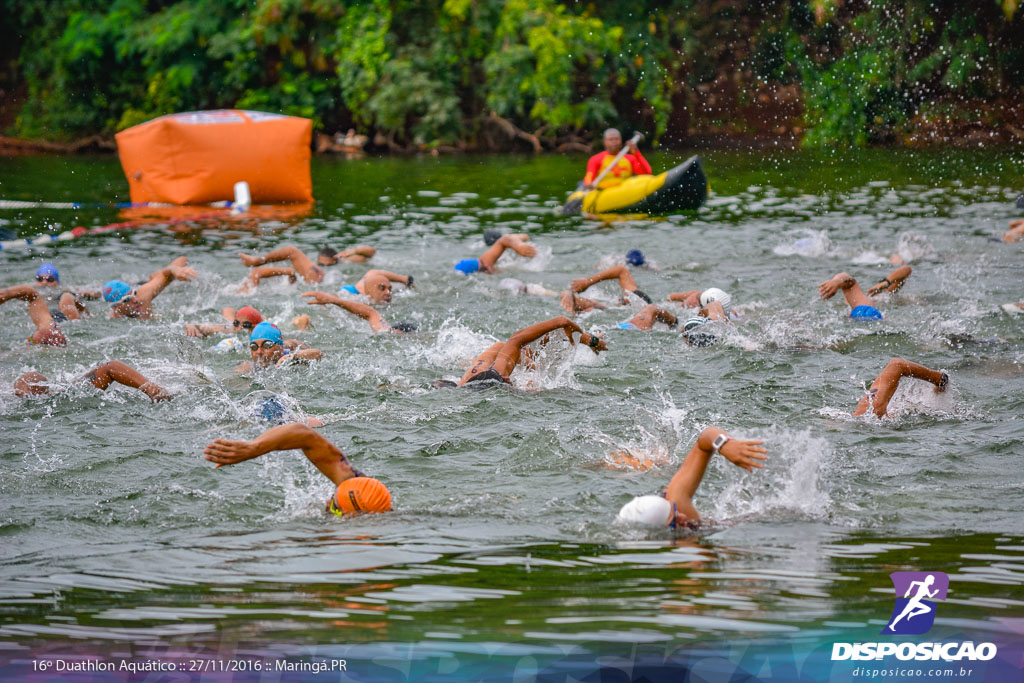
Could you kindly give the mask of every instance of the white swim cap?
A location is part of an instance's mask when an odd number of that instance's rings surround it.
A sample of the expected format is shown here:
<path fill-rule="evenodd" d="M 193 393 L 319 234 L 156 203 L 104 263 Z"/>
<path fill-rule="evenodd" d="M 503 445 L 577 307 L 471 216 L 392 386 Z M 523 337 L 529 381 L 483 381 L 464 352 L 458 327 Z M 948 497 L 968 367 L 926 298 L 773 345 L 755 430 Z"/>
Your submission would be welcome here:
<path fill-rule="evenodd" d="M 508 290 L 518 294 L 526 292 L 526 286 L 522 281 L 512 278 L 504 278 L 499 282 L 498 289 Z"/>
<path fill-rule="evenodd" d="M 639 524 L 657 527 L 665 527 L 672 521 L 670 518 L 673 512 L 673 504 L 661 496 L 653 495 L 637 496 L 621 508 L 617 517 L 617 522 Z"/>
<path fill-rule="evenodd" d="M 705 307 L 711 302 L 718 300 L 727 316 L 731 308 L 731 296 L 719 288 L 710 288 L 703 291 L 699 297 L 699 302 L 701 307 Z"/>
<path fill-rule="evenodd" d="M 525 287 L 525 292 L 528 294 L 538 296 L 552 296 L 558 294 L 545 288 L 539 284 L 529 283 Z"/>

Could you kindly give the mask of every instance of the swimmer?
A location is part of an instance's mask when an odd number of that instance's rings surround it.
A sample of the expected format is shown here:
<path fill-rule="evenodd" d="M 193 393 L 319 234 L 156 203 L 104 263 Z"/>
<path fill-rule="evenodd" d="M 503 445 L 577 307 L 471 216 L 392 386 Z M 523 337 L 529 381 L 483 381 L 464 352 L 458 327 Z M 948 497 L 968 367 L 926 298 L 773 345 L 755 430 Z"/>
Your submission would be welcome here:
<path fill-rule="evenodd" d="M 319 291 L 309 291 L 301 295 L 309 298 L 308 305 L 334 305 L 367 321 L 374 332 L 388 332 L 403 333 L 416 331 L 417 327 L 414 323 L 408 322 L 397 323 L 393 325 L 389 325 L 376 310 L 367 305 L 360 303 L 343 299 L 335 295 Z"/>
<path fill-rule="evenodd" d="M 271 428 L 252 441 L 238 441 L 218 439 L 208 444 L 204 450 L 205 459 L 216 464 L 217 468 L 237 464 L 275 451 L 301 450 L 308 460 L 337 487 L 336 493 L 326 502 L 327 511 L 339 516 L 351 514 L 391 511 L 391 494 L 382 482 L 368 477 L 351 465 L 340 449 L 307 425 L 292 423 Z"/>
<path fill-rule="evenodd" d="M 627 322 L 621 323 L 617 326 L 622 329 L 648 331 L 652 329 L 655 322 L 662 322 L 674 329 L 677 325 L 677 317 L 666 310 L 654 304 L 649 304 Z"/>
<path fill-rule="evenodd" d="M 622 295 L 619 301 L 620 305 L 627 305 L 629 301 L 629 295 L 633 294 L 648 304 L 652 303 L 650 297 L 638 289 L 636 283 L 627 267 L 623 265 L 619 265 L 607 269 L 589 277 L 575 279 L 571 282 L 569 290 L 570 295 L 580 294 L 599 282 L 614 279 L 618 281 Z M 565 298 L 563 294 L 563 307 L 565 308 Z"/>
<path fill-rule="evenodd" d="M 528 258 L 536 257 L 537 252 L 535 247 L 528 243 L 529 237 L 524 234 L 507 234 L 499 237 L 487 251 L 477 259 L 464 259 L 455 264 L 454 270 L 467 275 L 477 272 L 489 274 L 493 273 L 495 264 L 506 249 L 511 249 L 521 256 Z"/>
<path fill-rule="evenodd" d="M 374 304 L 383 304 L 390 303 L 392 296 L 392 282 L 398 282 L 404 284 L 407 289 L 413 287 L 414 279 L 413 275 L 401 275 L 387 271 L 374 269 L 366 272 L 362 278 L 354 285 L 345 285 L 339 289 L 339 294 L 343 291 L 349 294 L 363 294 L 369 297 Z"/>
<path fill-rule="evenodd" d="M 329 246 L 325 245 L 318 253 L 317 262 L 318 265 L 327 267 L 335 265 L 341 261 L 357 263 L 364 263 L 376 254 L 376 249 L 370 246 L 360 245 L 340 251 L 340 252 Z"/>
<path fill-rule="evenodd" d="M 99 299 L 101 294 L 97 291 L 75 291 L 61 287 L 59 273 L 56 267 L 51 264 L 47 263 L 39 267 L 35 276 L 35 288 L 46 300 L 49 306 L 56 304 L 56 308 L 50 308 L 51 315 L 57 323 L 69 320 L 79 320 L 84 316 L 89 318 L 90 314 L 82 299 Z"/>
<path fill-rule="evenodd" d="M 530 354 L 525 353 L 525 346 L 559 329 L 563 330 L 571 345 L 575 343 L 572 336 L 573 332 L 579 333 L 581 343 L 587 344 L 595 353 L 608 349 L 606 343 L 596 335 L 585 332 L 575 323 L 564 316 L 560 316 L 549 320 L 532 325 L 517 332 L 504 342 L 497 342 L 479 355 L 461 379 L 454 384 L 443 380 L 435 383 L 435 387 L 458 386 L 481 381 L 491 381 L 510 384 L 510 376 L 521 360 Z"/>
<path fill-rule="evenodd" d="M 873 306 L 873 302 L 871 298 L 883 292 L 894 293 L 900 289 L 912 272 L 911 267 L 905 265 L 897 268 L 891 272 L 865 293 L 854 278 L 845 272 L 836 275 L 818 286 L 820 298 L 824 300 L 831 299 L 841 288 L 851 309 L 850 318 L 882 320 L 883 316 L 879 310 Z"/>
<path fill-rule="evenodd" d="M 102 290 L 103 298 L 112 305 L 110 317 L 115 318 L 125 317 L 146 319 L 152 317 L 152 302 L 173 280 L 190 281 L 198 275 L 194 269 L 187 267 L 187 259 L 183 256 L 173 261 L 166 267 L 154 272 L 146 283 L 134 289 L 128 283 L 118 280 L 112 280 L 106 283 Z"/>
<path fill-rule="evenodd" d="M 248 280 L 257 285 L 260 279 L 280 275 L 288 275 L 293 282 L 298 272 L 303 277 L 307 283 L 320 283 L 324 277 L 324 272 L 322 268 L 314 263 L 294 245 L 287 245 L 276 249 L 263 256 L 240 253 L 239 257 L 244 266 L 254 268 L 270 263 L 288 260 L 292 263 L 292 268 L 276 268 L 268 269 L 254 278 L 251 272 Z"/>
<path fill-rule="evenodd" d="M 886 416 L 888 406 L 899 385 L 901 378 L 910 377 L 927 381 L 935 385 L 935 393 L 946 391 L 949 383 L 949 377 L 946 373 L 930 369 L 918 364 L 899 358 L 893 358 L 873 382 L 863 398 L 859 402 L 852 416 L 860 416 L 870 411 L 880 418 Z"/>
<path fill-rule="evenodd" d="M 737 466 L 750 472 L 763 467 L 762 461 L 768 458 L 760 440 L 742 440 L 733 438 L 720 428 L 709 426 L 702 431 L 680 467 L 661 495 L 648 495 L 636 497 L 621 508 L 616 519 L 620 522 L 662 528 L 697 527 L 702 519 L 693 504 L 693 497 L 702 481 L 712 456 L 718 453 Z"/>
<path fill-rule="evenodd" d="M 501 238 L 502 234 L 500 230 L 494 228 L 484 229 L 483 239 L 486 246 L 491 246 Z M 529 236 L 525 233 L 510 233 L 510 236 L 514 237 L 522 241 L 529 241 Z"/>
<path fill-rule="evenodd" d="M 722 290 L 714 287 L 703 290 L 690 290 L 682 292 L 670 293 L 667 298 L 668 301 L 676 302 L 687 308 L 702 308 L 712 301 L 716 301 L 720 302 L 725 313 L 729 317 L 734 317 L 731 308 L 731 296 Z"/>
<path fill-rule="evenodd" d="M 32 285 L 18 285 L 0 290 L 0 305 L 12 299 L 20 299 L 26 301 L 29 315 L 36 328 L 35 332 L 27 338 L 27 345 L 66 346 L 67 339 L 54 320 L 46 304 L 45 300 Z"/>
<path fill-rule="evenodd" d="M 1002 238 L 1005 243 L 1012 243 L 1024 239 L 1024 218 L 1010 222 L 1009 229 Z"/>
<path fill-rule="evenodd" d="M 223 308 L 221 314 L 226 320 L 228 324 L 189 323 L 185 325 L 185 336 L 204 338 L 213 334 L 235 334 L 248 336 L 254 327 L 264 319 L 258 310 L 250 306 L 244 306 L 236 311 L 234 308 L 228 307 Z"/>
<path fill-rule="evenodd" d="M 542 285 L 533 283 L 525 283 L 519 280 L 512 278 L 503 278 L 499 283 L 498 288 L 502 290 L 506 290 L 518 295 L 551 296 L 558 296 L 556 292 L 546 289 Z"/>
<path fill-rule="evenodd" d="M 90 382 L 97 388 L 105 391 L 113 382 L 141 390 L 154 402 L 169 400 L 173 397 L 168 391 L 148 379 L 136 370 L 120 361 L 114 360 L 100 365 L 76 380 L 76 382 Z M 47 395 L 52 391 L 47 378 L 38 372 L 27 372 L 18 377 L 14 384 L 14 391 L 17 396 L 24 398 Z"/>
<path fill-rule="evenodd" d="M 324 426 L 323 420 L 312 416 L 295 415 L 295 411 L 290 410 L 283 398 L 277 395 L 271 395 L 260 400 L 252 407 L 250 415 L 257 420 L 275 425 L 279 425 L 297 422 L 296 417 L 302 418 L 303 423 L 315 428 Z"/>
<path fill-rule="evenodd" d="M 264 368 L 272 366 L 281 367 L 288 364 L 297 363 L 307 363 L 313 360 L 319 360 L 322 356 L 320 350 L 312 348 L 305 348 L 289 349 L 285 346 L 282 333 L 275 324 L 263 321 L 254 327 L 249 338 L 249 345 L 251 356 L 251 361 L 247 361 L 236 367 L 235 371 L 239 373 L 249 372 L 254 368 Z"/>
<path fill-rule="evenodd" d="M 643 253 L 638 249 L 631 249 L 626 254 L 625 259 L 627 264 L 634 267 L 644 267 L 649 265 Z"/>

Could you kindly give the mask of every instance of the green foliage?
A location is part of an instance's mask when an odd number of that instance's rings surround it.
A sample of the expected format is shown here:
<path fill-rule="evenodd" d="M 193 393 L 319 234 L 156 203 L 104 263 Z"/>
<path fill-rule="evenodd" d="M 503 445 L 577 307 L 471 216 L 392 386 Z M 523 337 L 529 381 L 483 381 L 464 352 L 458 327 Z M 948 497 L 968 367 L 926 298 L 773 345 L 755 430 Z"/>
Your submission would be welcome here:
<path fill-rule="evenodd" d="M 925 105 L 957 98 L 991 98 L 1024 87 L 1024 49 L 1018 40 L 1024 25 L 1016 0 L 992 0 L 977 6 L 952 0 L 866 0 L 862 4 L 829 0 L 766 0 L 751 6 L 738 0 L 635 0 L 629 3 L 584 3 L 561 0 L 69 0 L 0 0 L 7 40 L 0 53 L 12 62 L 26 99 L 12 130 L 24 137 L 68 138 L 116 131 L 170 112 L 226 107 L 244 107 L 311 117 L 318 128 L 334 131 L 353 125 L 382 134 L 394 144 L 423 147 L 476 141 L 492 112 L 552 143 L 559 134 L 594 135 L 608 125 L 646 132 L 654 141 L 668 132 L 680 140 L 687 132 L 669 129 L 683 109 L 712 87 L 737 93 L 729 107 L 708 110 L 709 126 L 738 114 L 756 88 L 802 88 L 808 146 L 883 143 L 901 134 Z"/>

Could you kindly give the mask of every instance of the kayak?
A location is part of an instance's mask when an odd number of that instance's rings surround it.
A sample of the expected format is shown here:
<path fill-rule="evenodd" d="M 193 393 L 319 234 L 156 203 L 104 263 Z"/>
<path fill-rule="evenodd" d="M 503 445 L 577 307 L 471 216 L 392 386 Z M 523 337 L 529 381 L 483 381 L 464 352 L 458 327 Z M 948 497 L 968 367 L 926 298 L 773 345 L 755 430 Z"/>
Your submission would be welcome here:
<path fill-rule="evenodd" d="M 582 212 L 589 214 L 643 214 L 666 215 L 679 212 L 696 210 L 704 203 L 708 194 L 708 182 L 701 166 L 701 157 L 693 156 L 681 164 L 661 174 L 632 176 L 614 187 L 586 192 L 580 189 L 569 196 L 566 207 L 573 205 L 577 206 L 582 198 Z M 571 209 L 562 213 L 574 213 Z"/>

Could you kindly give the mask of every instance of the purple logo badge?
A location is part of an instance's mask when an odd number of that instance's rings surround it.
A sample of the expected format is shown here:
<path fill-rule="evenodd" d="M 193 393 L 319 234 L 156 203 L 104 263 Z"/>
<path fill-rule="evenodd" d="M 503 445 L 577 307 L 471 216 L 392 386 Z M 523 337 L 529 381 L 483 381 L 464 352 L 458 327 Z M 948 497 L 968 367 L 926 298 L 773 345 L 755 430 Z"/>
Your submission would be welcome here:
<path fill-rule="evenodd" d="M 895 607 L 888 623 L 881 634 L 916 635 L 925 633 L 932 628 L 935 616 L 936 604 L 933 600 L 946 600 L 949 581 L 947 573 L 937 572 L 895 572 L 890 575 L 896 594 Z"/>

